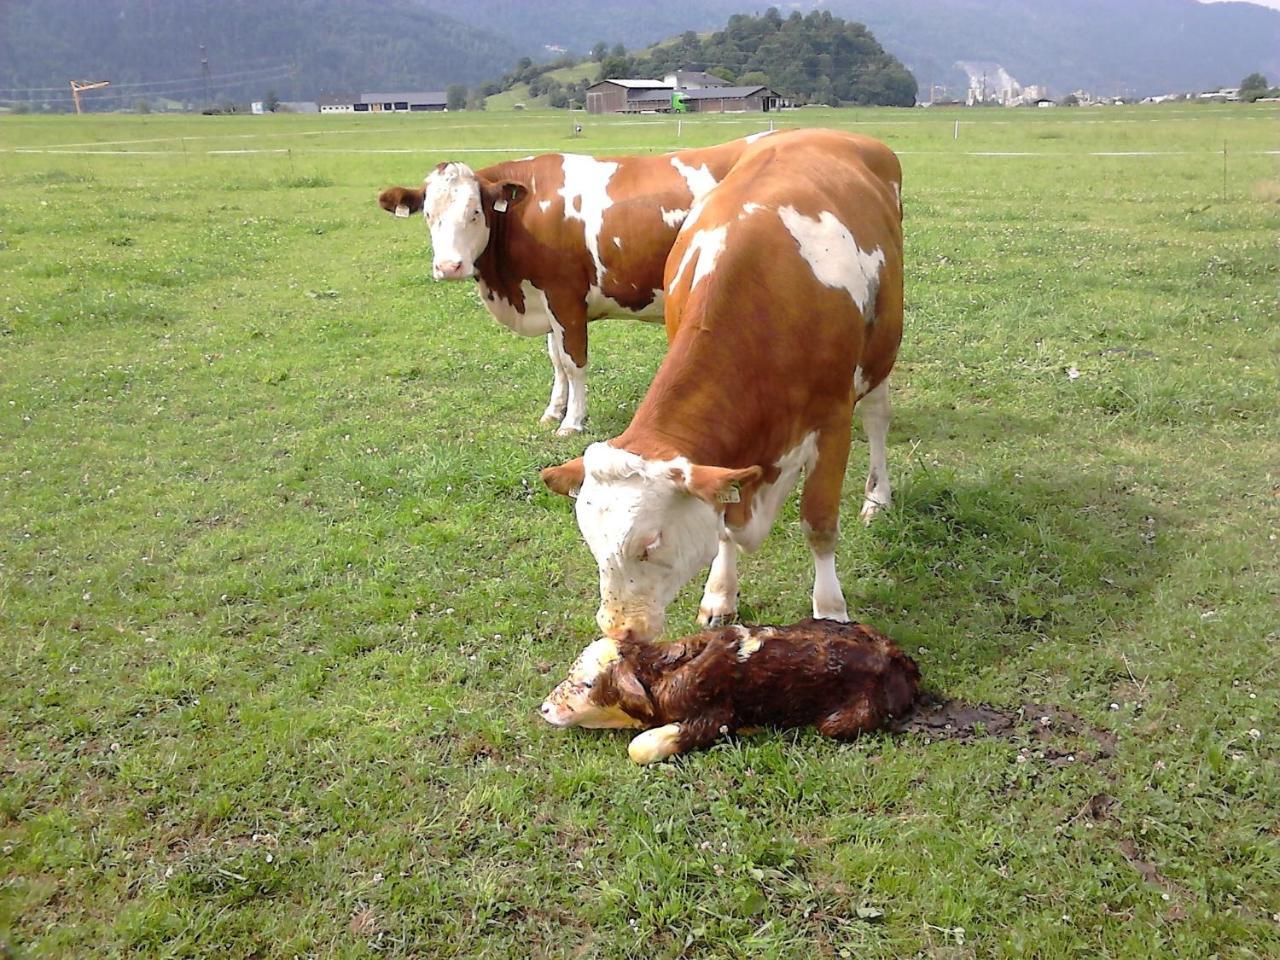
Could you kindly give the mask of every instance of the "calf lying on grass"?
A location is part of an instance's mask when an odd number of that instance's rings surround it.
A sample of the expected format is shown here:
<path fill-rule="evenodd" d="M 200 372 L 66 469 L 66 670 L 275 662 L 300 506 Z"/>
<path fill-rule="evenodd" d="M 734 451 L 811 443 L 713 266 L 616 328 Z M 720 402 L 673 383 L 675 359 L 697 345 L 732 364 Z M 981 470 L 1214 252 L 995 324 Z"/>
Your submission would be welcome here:
<path fill-rule="evenodd" d="M 753 726 L 791 727 L 812 724 L 824 735 L 843 740 L 882 726 L 887 720 L 908 710 L 918 693 L 919 667 L 887 638 L 866 625 L 809 619 L 787 627 L 732 627 L 707 631 L 670 643 L 602 638 L 589 645 L 541 706 L 542 717 L 558 727 L 644 728 L 629 745 L 629 755 L 636 763 L 647 763 L 709 745 L 720 737 Z"/>

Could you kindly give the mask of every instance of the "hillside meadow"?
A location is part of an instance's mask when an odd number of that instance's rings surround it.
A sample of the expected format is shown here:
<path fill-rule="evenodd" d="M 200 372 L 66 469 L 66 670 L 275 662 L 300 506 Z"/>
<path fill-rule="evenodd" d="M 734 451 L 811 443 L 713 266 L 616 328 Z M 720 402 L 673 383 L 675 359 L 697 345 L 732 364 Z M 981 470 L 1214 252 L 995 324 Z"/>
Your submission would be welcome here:
<path fill-rule="evenodd" d="M 838 565 L 853 614 L 891 633 L 919 662 L 932 695 L 986 708 L 981 717 L 840 745 L 805 731 L 759 734 L 648 769 L 629 763 L 624 734 L 548 729 L 535 708 L 595 631 L 596 570 L 565 501 L 543 490 L 536 472 L 622 430 L 664 353 L 661 327 L 613 320 L 593 325 L 588 432 L 560 440 L 538 424 L 551 377 L 543 341 L 514 337 L 487 317 L 469 285 L 431 282 L 426 227 L 378 211 L 375 194 L 450 157 L 480 165 L 539 151 L 642 152 L 716 142 L 767 128 L 770 118 L 610 119 L 544 112 L 368 117 L 0 117 L 0 957 L 1044 958 L 1273 957 L 1280 955 L 1280 559 L 1280 391 L 1276 245 L 1280 208 L 1275 105 L 1073 110 L 804 110 L 771 117 L 779 125 L 832 125 L 880 136 L 903 156 L 908 308 L 889 449 L 896 503 L 868 529 L 856 524 L 867 451 L 856 428 Z M 763 550 L 743 563 L 743 618 L 786 623 L 808 614 L 811 565 L 792 500 Z M 693 631 L 700 582 L 672 607 L 671 634 Z"/>

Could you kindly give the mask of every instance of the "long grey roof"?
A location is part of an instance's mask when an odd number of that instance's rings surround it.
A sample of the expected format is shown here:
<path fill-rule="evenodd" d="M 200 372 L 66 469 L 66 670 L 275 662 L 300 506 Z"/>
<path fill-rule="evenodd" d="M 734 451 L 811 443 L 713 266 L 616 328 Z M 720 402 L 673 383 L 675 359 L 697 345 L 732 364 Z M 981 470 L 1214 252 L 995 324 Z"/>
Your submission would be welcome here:
<path fill-rule="evenodd" d="M 729 86 L 713 88 L 684 90 L 680 91 L 682 95 L 691 100 L 710 99 L 736 99 L 748 97 L 760 91 L 764 91 L 772 96 L 772 92 L 768 87 L 761 85 L 754 86 Z"/>
<path fill-rule="evenodd" d="M 411 91 L 401 91 L 386 93 L 378 92 L 361 94 L 357 102 L 366 103 L 372 103 L 406 101 L 413 103 L 447 103 L 447 94 L 442 91 L 417 92 Z"/>
<path fill-rule="evenodd" d="M 596 82 L 592 87 L 607 83 L 611 83 L 629 89 L 646 89 L 663 88 L 668 86 L 663 80 L 639 79 L 620 79 L 610 78 Z"/>

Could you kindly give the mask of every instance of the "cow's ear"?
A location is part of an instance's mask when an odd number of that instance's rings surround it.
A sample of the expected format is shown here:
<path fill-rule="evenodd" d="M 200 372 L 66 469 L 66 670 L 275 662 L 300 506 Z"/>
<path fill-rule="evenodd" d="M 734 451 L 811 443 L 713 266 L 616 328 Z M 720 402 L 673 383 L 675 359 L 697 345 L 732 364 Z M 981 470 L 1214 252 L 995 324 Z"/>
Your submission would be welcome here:
<path fill-rule="evenodd" d="M 504 180 L 488 186 L 487 191 L 492 207 L 497 213 L 502 213 L 521 202 L 528 194 L 528 187 L 518 182 L 510 180 Z"/>
<path fill-rule="evenodd" d="M 738 469 L 699 465 L 692 465 L 686 470 L 672 468 L 671 478 L 688 493 L 713 505 L 736 502 L 740 501 L 740 487 L 758 480 L 763 475 L 759 465 Z"/>
<path fill-rule="evenodd" d="M 380 193 L 378 200 L 379 206 L 387 212 L 399 217 L 406 217 L 422 210 L 424 203 L 425 188 L 410 188 L 397 186 L 387 188 Z"/>
<path fill-rule="evenodd" d="M 560 465 L 543 469 L 540 474 L 542 480 L 546 486 L 554 492 L 565 496 L 576 497 L 582 485 L 585 475 L 583 458 L 579 457 Z"/>

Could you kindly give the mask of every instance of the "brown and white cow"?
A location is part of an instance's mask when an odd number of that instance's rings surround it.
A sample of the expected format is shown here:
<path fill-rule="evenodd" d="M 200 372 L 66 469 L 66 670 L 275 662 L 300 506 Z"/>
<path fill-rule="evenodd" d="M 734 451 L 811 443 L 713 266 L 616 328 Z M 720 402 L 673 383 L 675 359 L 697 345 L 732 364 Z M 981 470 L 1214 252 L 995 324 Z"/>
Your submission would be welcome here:
<path fill-rule="evenodd" d="M 688 216 L 669 258 L 665 277 L 668 354 L 628 428 L 618 438 L 590 445 L 583 457 L 543 471 L 543 480 L 556 492 L 577 495 L 576 520 L 599 566 L 601 599 L 597 620 L 606 636 L 651 638 L 662 631 L 666 608 L 680 588 L 708 563 L 712 565 L 698 617 L 705 624 L 723 623 L 737 614 L 737 549 L 754 551 L 765 538 L 786 496 L 805 472 L 801 513 L 816 567 L 811 609 L 816 618 L 848 620 L 847 607 L 834 565 L 840 503 L 855 402 L 861 408 L 872 460 L 861 514 L 867 520 L 891 501 L 884 446 L 889 422 L 888 379 L 901 338 L 903 300 L 900 165 L 894 153 L 877 140 L 832 130 L 783 132 L 750 146 L 718 187 Z"/>
<path fill-rule="evenodd" d="M 461 162 L 441 163 L 426 177 L 423 188 L 390 187 L 378 199 L 384 209 L 401 217 L 422 210 L 429 226 L 434 256 L 433 275 L 438 281 L 475 277 L 483 304 L 498 321 L 515 332 L 527 336 L 546 334 L 554 375 L 550 400 L 542 418 L 545 423 L 560 421 L 560 436 L 581 431 L 586 413 L 587 322 L 610 315 L 658 319 L 663 315 L 663 271 L 667 256 L 691 207 L 719 182 L 750 143 L 764 133 L 725 144 L 653 156 L 601 157 L 570 154 L 549 154 L 502 163 L 476 171 Z"/>

